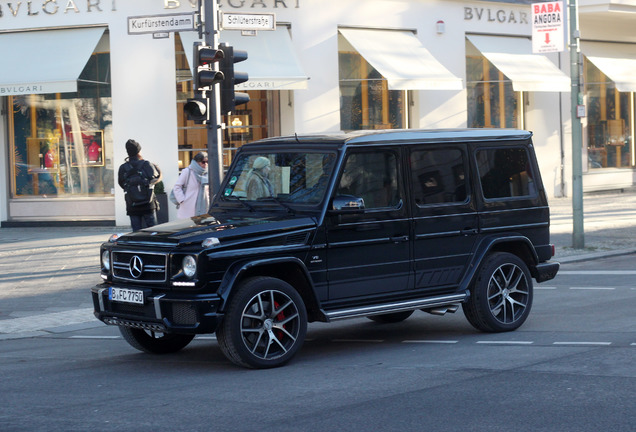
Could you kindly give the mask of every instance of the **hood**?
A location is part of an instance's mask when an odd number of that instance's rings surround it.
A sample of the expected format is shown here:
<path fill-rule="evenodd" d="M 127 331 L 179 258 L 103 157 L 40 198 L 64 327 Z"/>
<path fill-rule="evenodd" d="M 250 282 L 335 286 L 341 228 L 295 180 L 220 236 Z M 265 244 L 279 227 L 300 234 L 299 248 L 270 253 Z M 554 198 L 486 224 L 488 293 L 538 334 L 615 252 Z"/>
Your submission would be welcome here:
<path fill-rule="evenodd" d="M 316 220 L 312 217 L 281 213 L 273 214 L 260 214 L 253 215 L 249 214 L 237 216 L 234 212 L 231 216 L 227 213 L 215 213 L 177 220 L 120 236 L 116 242 L 120 244 L 152 244 L 170 246 L 183 245 L 200 242 L 209 237 L 217 237 L 222 244 L 249 237 L 267 236 L 294 232 L 300 230 L 304 230 L 316 227 Z"/>

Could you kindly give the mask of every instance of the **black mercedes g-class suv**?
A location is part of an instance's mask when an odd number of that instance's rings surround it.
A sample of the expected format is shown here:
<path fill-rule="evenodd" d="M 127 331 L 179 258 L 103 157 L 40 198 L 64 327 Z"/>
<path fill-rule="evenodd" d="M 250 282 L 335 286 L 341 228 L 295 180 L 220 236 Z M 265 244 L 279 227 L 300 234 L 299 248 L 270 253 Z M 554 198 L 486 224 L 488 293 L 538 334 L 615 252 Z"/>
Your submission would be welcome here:
<path fill-rule="evenodd" d="M 469 323 L 483 332 L 515 331 L 527 318 L 533 301 L 533 284 L 554 278 L 560 265 L 550 261 L 555 249 L 549 242 L 549 209 L 529 132 L 518 130 L 467 129 L 463 130 L 404 130 L 366 131 L 343 134 L 271 138 L 248 144 L 240 148 L 207 214 L 168 223 L 124 235 L 115 235 L 101 247 L 101 284 L 91 289 L 96 317 L 106 323 L 119 326 L 123 336 L 134 348 L 151 353 L 173 353 L 185 347 L 198 334 L 216 332 L 219 347 L 229 360 L 241 366 L 260 368 L 279 366 L 289 361 L 303 344 L 308 323 L 364 316 L 381 323 L 394 323 L 408 318 L 416 309 L 435 314 L 457 311 L 460 304 Z"/>

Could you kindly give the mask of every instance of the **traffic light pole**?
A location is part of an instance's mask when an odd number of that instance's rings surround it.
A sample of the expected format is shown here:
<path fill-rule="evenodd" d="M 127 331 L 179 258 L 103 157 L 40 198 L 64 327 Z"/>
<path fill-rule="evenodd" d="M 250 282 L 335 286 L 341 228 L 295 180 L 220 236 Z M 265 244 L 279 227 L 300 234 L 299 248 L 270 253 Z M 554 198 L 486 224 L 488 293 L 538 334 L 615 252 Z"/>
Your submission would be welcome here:
<path fill-rule="evenodd" d="M 571 113 L 572 135 L 572 193 L 573 227 L 572 247 L 576 249 L 580 249 L 584 248 L 584 232 L 582 170 L 582 128 L 581 121 L 578 115 L 578 106 L 583 102 L 579 100 L 580 96 L 580 60 L 578 19 L 577 0 L 569 0 L 570 59 L 571 85 Z"/>
<path fill-rule="evenodd" d="M 215 194 L 219 192 L 221 182 L 223 175 L 223 168 L 221 126 L 221 118 L 219 110 L 220 105 L 219 84 L 213 84 L 208 92 L 209 110 L 209 115 L 207 123 L 207 147 L 209 163 L 208 168 L 210 202 Z M 205 45 L 216 48 L 219 42 L 218 29 L 218 5 L 217 0 L 204 0 L 204 25 Z"/>

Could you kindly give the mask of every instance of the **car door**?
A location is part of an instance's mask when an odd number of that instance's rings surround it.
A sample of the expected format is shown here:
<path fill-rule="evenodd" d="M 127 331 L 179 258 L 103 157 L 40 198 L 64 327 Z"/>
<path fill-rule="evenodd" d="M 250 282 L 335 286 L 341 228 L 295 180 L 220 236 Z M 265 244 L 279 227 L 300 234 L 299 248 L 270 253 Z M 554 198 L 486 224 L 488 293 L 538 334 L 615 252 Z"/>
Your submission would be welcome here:
<path fill-rule="evenodd" d="M 413 253 L 415 277 L 415 289 L 439 293 L 453 291 L 459 283 L 472 255 L 478 232 L 478 218 L 471 188 L 468 181 L 469 177 L 468 149 L 466 145 L 457 144 L 411 146 L 409 150 L 408 159 L 411 193 L 411 202 L 413 218 Z"/>
<path fill-rule="evenodd" d="M 412 273 L 410 267 L 410 230 L 400 166 L 400 149 L 397 145 L 349 152 L 346 157 L 334 195 L 362 198 L 365 206 L 363 210 L 356 212 L 345 212 L 327 215 L 327 250 L 329 290 L 329 302 L 365 296 L 379 296 L 412 289 Z"/>

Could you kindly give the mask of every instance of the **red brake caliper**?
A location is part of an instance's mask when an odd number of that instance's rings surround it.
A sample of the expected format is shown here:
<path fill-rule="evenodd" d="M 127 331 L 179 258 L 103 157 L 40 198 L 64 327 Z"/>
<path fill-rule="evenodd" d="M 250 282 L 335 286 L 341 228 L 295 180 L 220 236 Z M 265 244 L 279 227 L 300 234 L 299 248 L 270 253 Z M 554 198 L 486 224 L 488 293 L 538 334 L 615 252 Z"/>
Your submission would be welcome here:
<path fill-rule="evenodd" d="M 282 331 L 280 330 L 279 330 L 275 332 L 277 338 L 281 341 L 282 341 L 284 335 Z M 276 316 L 277 320 L 281 321 L 284 320 L 285 316 L 284 312 L 282 311 Z M 276 309 L 281 305 L 276 301 L 274 303 L 275 310 Z M 285 325 L 282 326 L 285 327 Z"/>

